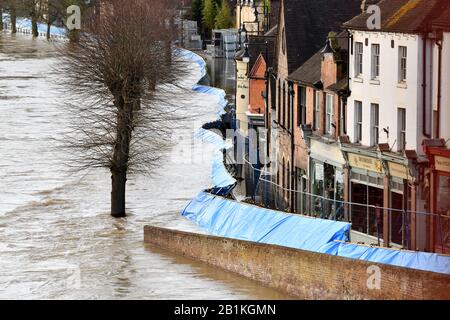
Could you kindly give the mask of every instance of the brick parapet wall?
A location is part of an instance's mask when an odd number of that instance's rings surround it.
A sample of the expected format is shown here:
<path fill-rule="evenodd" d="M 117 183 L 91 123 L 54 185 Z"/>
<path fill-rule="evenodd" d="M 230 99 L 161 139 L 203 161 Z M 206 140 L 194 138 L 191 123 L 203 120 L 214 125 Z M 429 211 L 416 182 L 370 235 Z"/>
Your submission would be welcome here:
<path fill-rule="evenodd" d="M 146 243 L 152 244 L 168 250 L 249 278 L 287 294 L 303 299 L 446 299 L 450 299 L 450 276 L 446 275 L 368 262 L 284 247 L 184 232 L 150 226 L 146 226 L 144 230 L 144 239 Z M 380 289 L 368 289 L 367 282 L 372 273 L 367 272 L 372 265 L 380 268 Z"/>

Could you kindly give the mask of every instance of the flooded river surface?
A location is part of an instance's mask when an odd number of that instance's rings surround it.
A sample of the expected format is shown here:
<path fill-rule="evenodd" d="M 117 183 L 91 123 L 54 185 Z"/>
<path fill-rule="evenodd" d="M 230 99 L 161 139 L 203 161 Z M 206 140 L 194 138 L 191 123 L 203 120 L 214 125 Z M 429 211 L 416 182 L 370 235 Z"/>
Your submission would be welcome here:
<path fill-rule="evenodd" d="M 110 175 L 106 170 L 97 169 L 81 173 L 70 173 L 64 163 L 65 151 L 55 147 L 54 139 L 60 137 L 67 129 L 68 119 L 63 110 L 64 98 L 57 89 L 61 76 L 52 67 L 58 62 L 55 45 L 40 39 L 35 40 L 23 35 L 12 36 L 5 32 L 0 35 L 0 299 L 263 299 L 278 299 L 287 297 L 243 278 L 143 244 L 143 226 L 149 224 L 189 231 L 198 231 L 195 225 L 180 216 L 181 209 L 200 191 L 210 186 L 210 168 L 211 150 L 206 146 L 192 149 L 193 133 L 204 122 L 215 120 L 216 98 L 193 92 L 180 93 L 180 108 L 196 117 L 185 121 L 173 137 L 174 144 L 152 176 L 132 176 L 128 183 L 127 198 L 128 218 L 114 219 L 109 216 Z M 190 76 L 183 80 L 183 85 L 189 88 L 198 80 L 199 66 L 191 65 Z M 186 150 L 193 150 L 187 157 Z"/>

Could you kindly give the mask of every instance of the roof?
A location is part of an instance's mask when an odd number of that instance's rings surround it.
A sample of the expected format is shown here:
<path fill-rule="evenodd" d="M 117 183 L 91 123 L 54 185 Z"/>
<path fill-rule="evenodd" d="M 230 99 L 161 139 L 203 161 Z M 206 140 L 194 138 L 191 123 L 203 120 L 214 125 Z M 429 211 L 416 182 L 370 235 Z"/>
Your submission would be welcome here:
<path fill-rule="evenodd" d="M 250 57 L 249 70 L 251 70 L 256 62 L 260 54 L 262 54 L 266 62 L 269 67 L 273 64 L 275 52 L 275 48 L 276 38 L 267 33 L 263 36 L 248 36 L 248 49 Z M 241 59 L 245 51 L 246 50 L 242 49 L 236 53 L 236 58 Z M 265 46 L 267 41 L 267 47 Z"/>
<path fill-rule="evenodd" d="M 336 83 L 326 88 L 326 90 L 329 90 L 335 92 L 339 92 L 339 91 L 348 89 L 348 77 L 344 77 Z"/>
<path fill-rule="evenodd" d="M 444 10 L 438 18 L 436 18 L 432 23 L 434 28 L 435 27 L 442 28 L 446 30 L 450 30 L 450 4 L 449 4 L 446 10 Z"/>
<path fill-rule="evenodd" d="M 381 31 L 407 33 L 420 33 L 426 29 L 428 24 L 449 4 L 449 0 L 382 0 L 377 4 L 381 10 L 381 30 L 376 31 Z M 349 29 L 364 30 L 370 30 L 367 26 L 367 21 L 371 14 L 367 13 L 363 13 L 352 19 L 344 24 L 344 27 Z"/>
<path fill-rule="evenodd" d="M 315 54 L 308 60 L 299 68 L 291 74 L 289 75 L 289 79 L 296 81 L 304 85 L 312 85 L 317 82 L 321 80 L 321 64 L 323 55 L 321 50 Z"/>
<path fill-rule="evenodd" d="M 288 60 L 288 71 L 289 75 L 316 53 L 323 45 L 327 36 L 330 31 L 340 31 L 343 23 L 361 12 L 361 0 L 284 0 L 284 11 L 285 29 Z"/>
<path fill-rule="evenodd" d="M 323 47 L 309 59 L 303 64 L 299 68 L 289 75 L 289 80 L 292 80 L 304 85 L 313 85 L 317 82 L 321 80 L 321 71 L 323 52 L 322 54 Z M 339 50 L 337 52 L 341 53 L 341 55 L 346 56 L 348 53 L 348 39 L 347 41 L 348 33 L 344 31 L 337 35 L 337 42 L 339 46 Z M 327 88 L 330 90 L 337 91 L 340 89 L 345 89 L 345 87 L 334 90 L 334 86 L 338 85 L 341 86 L 340 80 L 338 83 Z M 322 44 L 326 42 L 327 37 L 325 37 Z"/>

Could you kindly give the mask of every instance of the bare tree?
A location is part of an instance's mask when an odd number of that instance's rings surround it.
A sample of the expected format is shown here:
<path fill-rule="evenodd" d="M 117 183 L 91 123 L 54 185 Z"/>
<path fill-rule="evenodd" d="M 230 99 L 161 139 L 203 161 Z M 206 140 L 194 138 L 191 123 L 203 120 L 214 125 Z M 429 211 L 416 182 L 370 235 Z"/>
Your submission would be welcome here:
<path fill-rule="evenodd" d="M 72 163 L 77 170 L 102 167 L 110 170 L 112 182 L 111 201 L 111 215 L 115 217 L 125 217 L 125 198 L 127 177 L 131 173 L 151 172 L 168 141 L 171 128 L 176 124 L 175 109 L 169 102 L 174 98 L 170 95 L 176 88 L 179 77 L 183 72 L 183 65 L 172 46 L 172 41 L 177 33 L 173 21 L 175 11 L 171 1 L 149 0 L 111 0 L 102 10 L 101 18 L 86 24 L 77 43 L 70 43 L 64 51 L 60 71 L 68 77 L 64 82 L 64 86 L 70 89 L 72 101 L 69 108 L 73 115 L 73 133 L 65 139 L 70 150 Z"/>

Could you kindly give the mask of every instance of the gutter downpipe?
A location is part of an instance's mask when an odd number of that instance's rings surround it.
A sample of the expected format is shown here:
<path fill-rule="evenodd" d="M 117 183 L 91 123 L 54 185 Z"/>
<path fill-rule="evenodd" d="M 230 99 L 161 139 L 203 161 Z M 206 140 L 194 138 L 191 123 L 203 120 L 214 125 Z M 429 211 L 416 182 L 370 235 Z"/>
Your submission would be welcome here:
<path fill-rule="evenodd" d="M 422 111 L 423 115 L 422 118 L 422 132 L 423 136 L 427 138 L 431 138 L 431 135 L 427 132 L 426 127 L 427 122 L 426 109 L 427 91 L 426 93 L 427 85 L 427 77 L 426 73 L 427 69 L 427 47 L 428 31 L 425 31 L 423 37 L 423 66 L 422 70 L 423 74 L 422 93 L 423 97 L 422 98 Z"/>
<path fill-rule="evenodd" d="M 439 139 L 440 137 L 440 118 L 441 106 L 442 84 L 442 44 L 443 38 L 441 32 L 438 32 L 438 35 L 436 40 L 436 44 L 438 47 L 438 74 L 437 95 L 437 109 L 436 138 Z"/>

